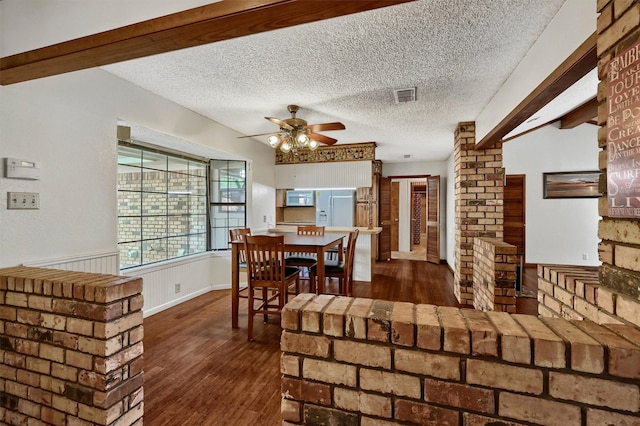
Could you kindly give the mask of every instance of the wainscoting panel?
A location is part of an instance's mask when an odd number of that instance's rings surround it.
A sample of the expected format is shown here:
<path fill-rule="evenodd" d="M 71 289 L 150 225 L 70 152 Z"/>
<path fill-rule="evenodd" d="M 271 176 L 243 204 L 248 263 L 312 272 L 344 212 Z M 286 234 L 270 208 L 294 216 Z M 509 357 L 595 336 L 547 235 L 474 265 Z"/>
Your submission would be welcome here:
<path fill-rule="evenodd" d="M 230 257 L 229 253 L 205 253 L 207 254 L 190 256 L 182 259 L 123 271 L 123 275 L 139 277 L 143 279 L 144 317 L 149 316 L 210 291 L 230 288 L 231 274 Z"/>
<path fill-rule="evenodd" d="M 112 252 L 103 252 L 53 259 L 23 263 L 24 266 L 39 267 L 72 271 L 97 273 L 113 275 L 119 275 L 119 254 L 116 250 Z"/>

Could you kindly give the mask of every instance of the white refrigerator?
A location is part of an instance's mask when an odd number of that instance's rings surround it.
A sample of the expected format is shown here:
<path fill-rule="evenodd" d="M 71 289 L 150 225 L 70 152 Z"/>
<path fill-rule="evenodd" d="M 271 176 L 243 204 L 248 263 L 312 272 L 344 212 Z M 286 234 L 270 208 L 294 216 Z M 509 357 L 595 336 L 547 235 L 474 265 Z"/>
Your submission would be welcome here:
<path fill-rule="evenodd" d="M 353 227 L 355 223 L 355 190 L 316 190 L 316 226 Z"/>

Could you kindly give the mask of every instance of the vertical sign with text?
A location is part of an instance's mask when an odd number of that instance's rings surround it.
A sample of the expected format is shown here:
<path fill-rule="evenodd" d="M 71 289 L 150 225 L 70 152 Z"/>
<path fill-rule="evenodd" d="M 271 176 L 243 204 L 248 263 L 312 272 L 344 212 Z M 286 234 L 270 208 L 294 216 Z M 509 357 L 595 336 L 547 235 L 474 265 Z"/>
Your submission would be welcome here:
<path fill-rule="evenodd" d="M 607 82 L 607 107 L 608 111 L 607 126 L 607 181 L 608 215 L 612 217 L 640 218 L 640 43 L 636 43 L 611 60 L 609 67 Z"/>

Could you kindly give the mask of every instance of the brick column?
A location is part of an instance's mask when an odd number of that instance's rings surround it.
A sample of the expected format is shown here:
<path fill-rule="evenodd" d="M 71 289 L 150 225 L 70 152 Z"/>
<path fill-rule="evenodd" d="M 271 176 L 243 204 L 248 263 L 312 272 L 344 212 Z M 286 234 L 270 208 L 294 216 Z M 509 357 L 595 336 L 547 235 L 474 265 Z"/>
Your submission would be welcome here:
<path fill-rule="evenodd" d="M 502 167 L 502 143 L 497 144 L 494 148 L 479 151 L 475 150 L 475 122 L 460 122 L 454 135 L 455 223 L 455 244 L 454 293 L 459 303 L 473 305 L 473 255 L 474 237 L 503 238 L 503 217 L 504 171 Z"/>
<path fill-rule="evenodd" d="M 598 74 L 601 81 L 598 90 L 598 99 L 600 103 L 598 110 L 598 121 L 601 127 L 598 137 L 598 141 L 600 149 L 599 166 L 604 172 L 601 190 L 606 191 L 606 186 L 607 156 L 607 120 L 609 112 L 607 94 L 607 76 L 610 60 L 640 40 L 640 1 L 597 0 L 598 17 L 597 24 L 598 37 L 597 41 L 598 63 Z M 640 223 L 637 219 L 613 218 L 608 216 L 608 201 L 606 194 L 599 201 L 599 213 L 602 218 L 599 224 L 599 236 L 602 240 L 599 247 L 601 265 L 600 270 L 600 284 L 638 303 L 640 299 L 640 231 Z M 640 318 L 640 313 L 635 314 Z"/>
<path fill-rule="evenodd" d="M 143 405 L 143 354 L 142 280 L 137 278 L 26 267 L 0 269 L 0 392 L 0 424 L 24 425 L 142 425 Z"/>

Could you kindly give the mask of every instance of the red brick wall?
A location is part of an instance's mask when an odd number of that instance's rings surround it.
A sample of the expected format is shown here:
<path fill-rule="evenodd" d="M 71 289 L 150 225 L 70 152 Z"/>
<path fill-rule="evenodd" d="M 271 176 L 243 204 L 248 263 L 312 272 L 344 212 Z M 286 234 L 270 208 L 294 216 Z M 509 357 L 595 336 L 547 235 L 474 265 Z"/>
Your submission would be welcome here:
<path fill-rule="evenodd" d="M 518 260 L 516 256 L 517 247 L 497 239 L 485 238 L 475 238 L 474 243 L 473 300 L 473 308 L 487 312 L 486 310 L 516 313 L 516 264 Z"/>
<path fill-rule="evenodd" d="M 480 151 L 475 150 L 475 122 L 464 122 L 459 124 L 455 132 L 454 147 L 454 178 L 455 206 L 454 221 L 455 225 L 454 268 L 454 293 L 459 303 L 473 305 L 473 245 L 475 237 L 503 238 L 503 226 L 504 170 L 502 166 L 502 144 L 498 143 L 494 148 Z"/>
<path fill-rule="evenodd" d="M 143 410 L 143 372 L 142 279 L 136 278 L 26 267 L 0 269 L 0 399 L 0 423 L 12 425 L 141 425 Z"/>
<path fill-rule="evenodd" d="M 594 323 L 520 315 L 376 300 L 301 294 L 285 307 L 282 318 L 283 333 L 281 341 L 282 403 L 283 424 L 385 425 L 400 424 L 443 425 L 537 425 L 640 425 L 640 329 L 624 325 L 598 325 Z"/>

